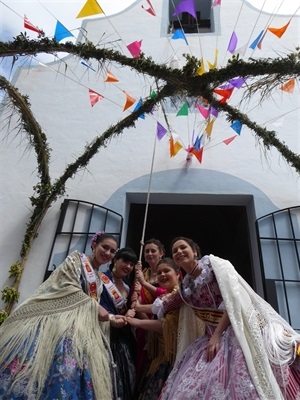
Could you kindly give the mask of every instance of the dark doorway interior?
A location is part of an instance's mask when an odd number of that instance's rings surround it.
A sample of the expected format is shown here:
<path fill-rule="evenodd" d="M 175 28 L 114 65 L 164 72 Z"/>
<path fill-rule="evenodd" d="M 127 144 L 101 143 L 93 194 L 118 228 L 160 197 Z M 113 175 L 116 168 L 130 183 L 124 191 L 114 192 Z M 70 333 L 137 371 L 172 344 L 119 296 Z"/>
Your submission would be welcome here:
<path fill-rule="evenodd" d="M 189 237 L 199 244 L 203 255 L 212 254 L 230 260 L 237 270 L 252 287 L 254 287 L 253 278 L 249 234 L 247 214 L 245 206 L 185 205 L 150 204 L 148 207 L 148 212 L 145 236 L 145 241 L 150 238 L 154 237 L 160 240 L 165 246 L 167 255 L 170 256 L 170 242 L 177 236 L 184 236 Z M 132 203 L 130 207 L 127 236 L 126 244 L 136 251 L 139 256 L 140 244 L 143 227 L 145 210 L 145 204 L 138 204 Z"/>

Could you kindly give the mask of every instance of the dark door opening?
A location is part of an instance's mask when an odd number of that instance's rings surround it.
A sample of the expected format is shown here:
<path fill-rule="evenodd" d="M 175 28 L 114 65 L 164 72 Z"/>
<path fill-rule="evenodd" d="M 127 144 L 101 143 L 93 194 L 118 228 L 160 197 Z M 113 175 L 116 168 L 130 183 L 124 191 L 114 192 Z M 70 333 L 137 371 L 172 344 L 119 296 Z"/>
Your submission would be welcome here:
<path fill-rule="evenodd" d="M 145 241 L 153 237 L 157 238 L 165 245 L 167 256 L 170 256 L 170 244 L 173 238 L 177 236 L 184 236 L 189 237 L 199 244 L 203 255 L 213 254 L 222 258 L 228 259 L 234 266 L 240 275 L 254 288 L 253 273 L 247 214 L 245 206 L 211 205 L 204 205 L 150 204 L 148 208 L 148 212 L 145 236 Z M 130 207 L 127 236 L 126 244 L 135 250 L 138 255 L 140 251 L 140 244 L 144 220 L 145 208 L 145 204 L 138 204 L 132 203 Z"/>

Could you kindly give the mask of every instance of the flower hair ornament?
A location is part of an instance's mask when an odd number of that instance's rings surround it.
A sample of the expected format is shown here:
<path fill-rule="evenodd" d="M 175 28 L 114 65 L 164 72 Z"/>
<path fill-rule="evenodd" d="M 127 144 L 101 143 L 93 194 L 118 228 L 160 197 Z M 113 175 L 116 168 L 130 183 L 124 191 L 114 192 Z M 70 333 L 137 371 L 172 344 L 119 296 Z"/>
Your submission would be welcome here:
<path fill-rule="evenodd" d="M 96 243 L 97 243 L 98 238 L 102 235 L 106 233 L 103 231 L 99 231 L 97 232 L 96 232 L 92 238 L 91 243 L 91 247 L 93 250 L 93 244 Z"/>

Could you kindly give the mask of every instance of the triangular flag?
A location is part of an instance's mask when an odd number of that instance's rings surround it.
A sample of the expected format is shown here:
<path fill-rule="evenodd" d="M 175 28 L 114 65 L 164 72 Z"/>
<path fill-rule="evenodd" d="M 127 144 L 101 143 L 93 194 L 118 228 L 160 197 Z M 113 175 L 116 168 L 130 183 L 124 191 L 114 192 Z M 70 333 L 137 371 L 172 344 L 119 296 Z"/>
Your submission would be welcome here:
<path fill-rule="evenodd" d="M 188 114 L 188 104 L 186 101 L 176 115 L 177 116 L 187 116 Z"/>
<path fill-rule="evenodd" d="M 242 126 L 242 123 L 241 122 L 237 120 L 238 121 L 235 121 L 232 123 L 230 127 L 238 134 L 240 135 Z"/>
<path fill-rule="evenodd" d="M 196 20 L 197 19 L 194 2 L 194 0 L 184 0 L 178 4 L 174 11 L 173 16 L 175 16 L 183 12 L 186 12 L 193 16 Z"/>
<path fill-rule="evenodd" d="M 151 3 L 150 4 L 150 0 L 146 0 L 150 7 L 147 9 L 142 5 L 141 7 L 146 11 L 151 14 L 151 15 L 156 16 L 155 10 L 154 9 Z"/>
<path fill-rule="evenodd" d="M 214 0 L 211 7 L 212 8 L 218 5 L 221 5 L 221 0 Z"/>
<path fill-rule="evenodd" d="M 63 39 L 67 37 L 74 36 L 74 35 L 57 20 L 56 27 L 55 31 L 54 38 L 57 42 L 59 42 Z"/>
<path fill-rule="evenodd" d="M 183 146 L 178 141 L 174 141 L 173 137 L 171 137 L 170 140 L 170 156 L 173 157 L 181 150 Z"/>
<path fill-rule="evenodd" d="M 92 107 L 100 100 L 105 99 L 103 98 L 105 97 L 100 94 L 90 89 L 89 88 L 89 92 L 90 102 Z"/>
<path fill-rule="evenodd" d="M 263 35 L 264 31 L 263 29 L 258 36 L 252 43 L 249 47 L 254 50 L 260 41 Z"/>
<path fill-rule="evenodd" d="M 203 107 L 197 103 L 196 102 L 196 106 L 201 114 L 206 120 L 210 114 L 210 109 L 208 108 Z"/>
<path fill-rule="evenodd" d="M 203 153 L 204 147 L 202 147 L 202 148 L 198 150 L 192 149 L 191 153 L 197 158 L 200 163 L 202 162 Z"/>
<path fill-rule="evenodd" d="M 214 62 L 212 65 L 208 60 L 207 62 L 209 69 L 215 69 L 217 66 L 217 61 L 219 52 L 217 48 L 215 51 L 215 57 Z"/>
<path fill-rule="evenodd" d="M 125 92 L 126 98 L 126 102 L 124 106 L 123 111 L 124 111 L 130 107 L 134 104 L 136 100 L 132 97 L 129 95 L 123 90 L 124 94 Z"/>
<path fill-rule="evenodd" d="M 88 68 L 92 69 L 95 73 L 97 71 L 91 67 L 88 63 L 82 60 L 81 59 L 80 63 Z"/>
<path fill-rule="evenodd" d="M 212 131 L 213 125 L 215 120 L 213 119 L 209 121 L 205 129 L 205 131 L 207 135 L 208 138 L 210 138 Z"/>
<path fill-rule="evenodd" d="M 237 136 L 238 135 L 235 135 L 229 138 L 224 140 L 223 143 L 227 145 L 231 143 Z"/>
<path fill-rule="evenodd" d="M 201 58 L 201 62 L 200 66 L 197 71 L 197 74 L 200 76 L 205 73 L 204 62 L 203 63 L 203 58 Z"/>
<path fill-rule="evenodd" d="M 211 106 L 210 109 L 210 114 L 214 116 L 216 119 L 218 116 L 218 110 L 217 110 Z"/>
<path fill-rule="evenodd" d="M 104 12 L 96 0 L 87 0 L 85 4 L 79 13 L 76 18 L 79 18 L 86 17 L 98 14 L 104 14 Z"/>
<path fill-rule="evenodd" d="M 291 79 L 283 85 L 280 88 L 280 89 L 289 93 L 293 93 L 295 85 L 295 78 L 293 78 Z"/>
<path fill-rule="evenodd" d="M 127 47 L 131 54 L 134 58 L 139 57 L 141 53 L 141 48 L 142 40 L 138 41 L 137 41 L 130 43 L 132 44 L 127 45 Z"/>
<path fill-rule="evenodd" d="M 247 42 L 246 44 L 234 50 L 235 51 L 231 54 L 238 55 L 240 56 L 240 58 L 244 57 L 245 54 L 248 47 L 248 46 Z"/>
<path fill-rule="evenodd" d="M 214 91 L 217 95 L 218 94 L 224 98 L 220 101 L 222 102 L 226 102 L 226 100 L 228 100 L 232 94 L 232 91 L 235 89 L 233 88 L 229 89 L 214 89 Z"/>
<path fill-rule="evenodd" d="M 24 28 L 31 30 L 37 33 L 42 34 L 43 32 L 43 31 L 39 29 L 39 28 L 35 26 L 30 22 L 26 16 L 25 14 L 24 17 Z"/>
<path fill-rule="evenodd" d="M 235 79 L 231 79 L 230 78 L 229 83 L 236 88 L 240 89 L 245 82 L 246 80 L 246 78 L 233 78 Z"/>
<path fill-rule="evenodd" d="M 142 98 L 140 98 L 133 111 L 134 112 L 138 110 L 142 105 L 143 104 L 142 102 Z M 139 115 L 139 118 L 145 119 L 145 114 L 143 113 Z"/>
<path fill-rule="evenodd" d="M 104 82 L 118 82 L 119 80 L 108 70 L 106 71 L 107 75 L 106 80 L 105 78 Z"/>
<path fill-rule="evenodd" d="M 263 35 L 257 45 L 257 49 L 258 48 L 261 50 L 263 39 L 265 38 L 267 31 L 266 29 Z"/>
<path fill-rule="evenodd" d="M 288 27 L 291 21 L 291 18 L 288 23 L 282 27 L 280 28 L 275 28 L 269 27 L 267 28 L 268 30 L 279 38 L 281 38 L 283 34 L 284 34 Z"/>
<path fill-rule="evenodd" d="M 203 134 L 199 137 L 198 135 L 194 143 L 193 148 L 194 149 L 197 151 L 199 151 L 201 147 L 201 143 L 203 138 Z"/>
<path fill-rule="evenodd" d="M 234 53 L 235 50 L 237 45 L 237 40 L 238 42 L 237 36 L 235 32 L 233 32 L 231 36 L 227 50 L 231 53 Z"/>
<path fill-rule="evenodd" d="M 185 35 L 182 29 L 176 29 L 174 33 L 171 38 L 172 39 L 184 39 L 187 45 L 188 45 L 188 43 Z"/>
<path fill-rule="evenodd" d="M 150 98 L 153 99 L 157 96 L 157 94 L 153 89 L 150 94 Z"/>
<path fill-rule="evenodd" d="M 164 137 L 167 132 L 167 129 L 164 127 L 158 122 L 157 123 L 157 136 L 158 140 L 160 140 Z"/>

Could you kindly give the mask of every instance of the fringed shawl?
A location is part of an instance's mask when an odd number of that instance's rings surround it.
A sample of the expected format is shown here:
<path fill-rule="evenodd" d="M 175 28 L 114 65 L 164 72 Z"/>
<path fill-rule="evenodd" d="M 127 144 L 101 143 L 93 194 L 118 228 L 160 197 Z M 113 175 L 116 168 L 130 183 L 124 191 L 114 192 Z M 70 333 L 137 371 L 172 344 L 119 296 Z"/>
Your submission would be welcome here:
<path fill-rule="evenodd" d="M 15 310 L 0 328 L 0 374 L 12 362 L 18 360 L 12 385 L 22 381 L 28 380 L 25 394 L 29 397 L 40 398 L 49 370 L 53 361 L 55 350 L 58 344 L 66 338 L 71 338 L 78 367 L 83 368 L 83 359 L 85 359 L 91 374 L 96 400 L 109 400 L 113 399 L 109 357 L 109 350 L 98 320 L 98 303 L 82 291 L 80 279 L 81 271 L 81 264 L 78 251 L 68 256 L 65 260 L 38 289 L 36 293 Z"/>
<path fill-rule="evenodd" d="M 275 365 L 280 367 L 293 362 L 295 355 L 295 342 L 300 340 L 300 335 L 266 302 L 252 290 L 252 289 L 236 271 L 229 261 L 210 255 L 209 258 L 224 300 L 226 309 L 232 326 L 244 354 L 250 375 L 261 399 L 285 399 L 273 373 L 271 366 L 271 362 Z"/>

